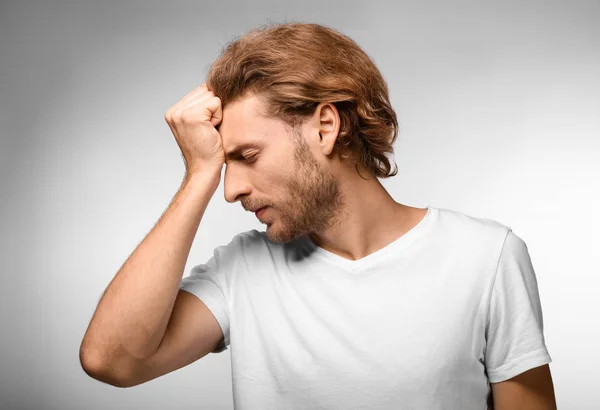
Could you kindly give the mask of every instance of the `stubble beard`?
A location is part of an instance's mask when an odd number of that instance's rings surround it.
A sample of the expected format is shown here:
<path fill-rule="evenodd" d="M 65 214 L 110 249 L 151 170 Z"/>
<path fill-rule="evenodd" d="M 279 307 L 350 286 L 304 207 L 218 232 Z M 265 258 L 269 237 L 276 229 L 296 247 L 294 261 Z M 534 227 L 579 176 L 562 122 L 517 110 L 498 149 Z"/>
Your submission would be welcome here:
<path fill-rule="evenodd" d="M 344 202 L 339 183 L 326 167 L 319 163 L 313 156 L 308 146 L 304 140 L 300 138 L 296 142 L 296 147 L 294 151 L 295 169 L 291 178 L 286 182 L 285 187 L 289 199 L 284 206 L 277 209 L 278 213 L 276 220 L 268 226 L 266 233 L 270 241 L 281 243 L 286 243 L 305 235 L 326 230 L 336 225 L 343 219 L 342 211 Z"/>

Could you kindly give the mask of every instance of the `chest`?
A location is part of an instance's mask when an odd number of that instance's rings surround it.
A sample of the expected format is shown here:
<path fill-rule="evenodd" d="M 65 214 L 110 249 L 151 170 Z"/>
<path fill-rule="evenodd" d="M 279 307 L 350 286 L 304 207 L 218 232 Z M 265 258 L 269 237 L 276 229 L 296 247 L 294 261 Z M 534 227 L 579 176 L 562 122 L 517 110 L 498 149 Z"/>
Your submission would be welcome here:
<path fill-rule="evenodd" d="M 460 273 L 450 282 L 448 272 L 423 269 L 416 271 L 399 271 L 398 275 L 346 276 L 329 277 L 317 276 L 296 277 L 291 280 L 258 281 L 247 286 L 245 293 L 237 296 L 231 331 L 232 365 L 241 371 L 235 376 L 238 382 L 253 382 L 292 396 L 305 395 L 321 403 L 345 398 L 359 401 L 366 392 L 376 392 L 379 398 L 393 401 L 409 392 L 422 391 L 426 396 L 440 390 L 458 391 L 456 386 L 482 382 L 484 377 L 481 359 L 484 344 L 481 311 L 481 292 L 476 281 L 466 281 Z"/>

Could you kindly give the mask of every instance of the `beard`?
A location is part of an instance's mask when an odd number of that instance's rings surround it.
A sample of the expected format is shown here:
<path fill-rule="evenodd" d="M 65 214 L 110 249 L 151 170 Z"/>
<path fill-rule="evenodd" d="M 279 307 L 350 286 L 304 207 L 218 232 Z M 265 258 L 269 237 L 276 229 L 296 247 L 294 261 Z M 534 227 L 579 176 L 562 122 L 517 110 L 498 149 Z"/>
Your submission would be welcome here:
<path fill-rule="evenodd" d="M 266 234 L 270 241 L 280 243 L 286 243 L 305 235 L 326 230 L 337 224 L 343 219 L 342 212 L 344 202 L 339 182 L 330 171 L 313 156 L 307 143 L 300 135 L 295 134 L 295 147 L 294 152 L 295 170 L 290 178 L 285 182 L 284 187 L 288 199 L 280 206 L 276 208 L 277 215 L 268 223 Z"/>

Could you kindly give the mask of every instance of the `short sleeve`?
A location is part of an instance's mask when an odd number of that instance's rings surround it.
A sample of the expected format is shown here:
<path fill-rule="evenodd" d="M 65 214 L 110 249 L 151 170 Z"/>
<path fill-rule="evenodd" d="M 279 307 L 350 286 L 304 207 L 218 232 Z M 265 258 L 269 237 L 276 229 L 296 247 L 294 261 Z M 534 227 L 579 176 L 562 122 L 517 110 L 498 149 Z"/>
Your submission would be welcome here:
<path fill-rule="evenodd" d="M 530 369 L 553 362 L 546 347 L 543 332 L 543 318 L 536 276 L 532 264 L 525 242 L 509 228 L 501 252 L 491 293 L 486 328 L 486 350 L 485 355 L 486 371 L 490 383 L 497 383 L 511 378 Z"/>
<path fill-rule="evenodd" d="M 236 235 L 229 244 L 220 246 L 214 249 L 212 257 L 205 263 L 193 266 L 188 277 L 181 278 L 180 289 L 184 290 L 193 294 L 201 300 L 207 306 L 214 316 L 219 324 L 223 332 L 224 340 L 212 353 L 220 353 L 227 349 L 230 343 L 230 327 L 229 290 L 232 279 L 236 256 L 238 256 L 241 248 L 241 235 Z"/>

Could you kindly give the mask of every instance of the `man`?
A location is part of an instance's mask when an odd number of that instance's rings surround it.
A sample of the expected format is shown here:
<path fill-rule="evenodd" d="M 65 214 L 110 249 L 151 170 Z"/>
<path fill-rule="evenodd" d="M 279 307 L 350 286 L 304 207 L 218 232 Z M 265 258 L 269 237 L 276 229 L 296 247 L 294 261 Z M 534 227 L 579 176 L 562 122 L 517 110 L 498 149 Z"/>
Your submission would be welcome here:
<path fill-rule="evenodd" d="M 536 278 L 525 243 L 506 225 L 439 207 L 416 208 L 396 202 L 376 179 L 395 175 L 387 158 L 397 134 L 397 118 L 389 102 L 387 86 L 376 66 L 354 41 L 332 29 L 314 24 L 289 23 L 259 27 L 230 44 L 212 66 L 206 82 L 168 110 L 166 118 L 185 159 L 186 177 L 172 204 L 108 286 L 81 346 L 81 364 L 90 376 L 122 388 L 137 385 L 192 363 L 211 352 L 218 353 L 230 348 L 235 409 L 484 409 L 556 409 Z M 218 246 L 208 262 L 193 267 L 189 276 L 182 279 L 184 265 L 204 211 L 220 181 L 222 164 L 225 168 L 225 199 L 255 213 L 267 230 L 240 232 L 226 246 Z"/>

